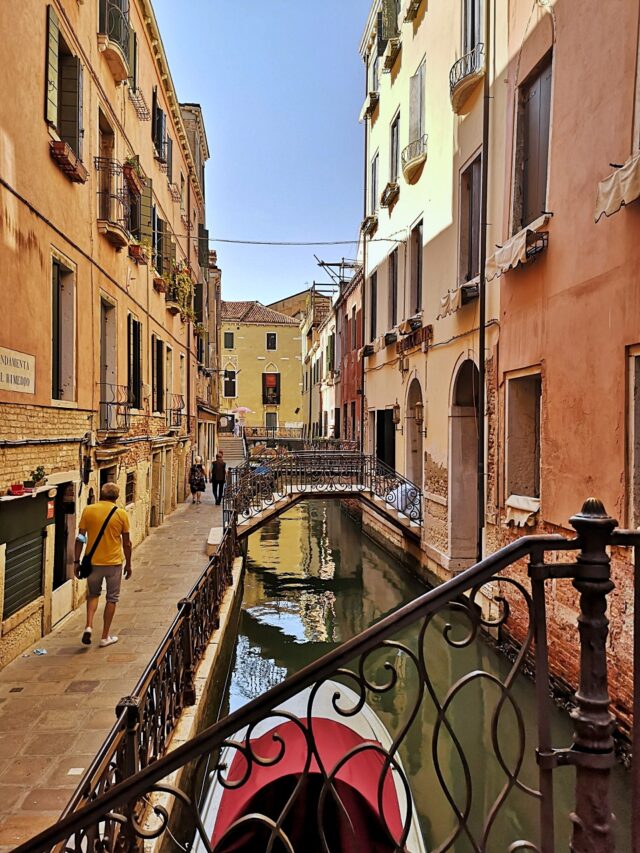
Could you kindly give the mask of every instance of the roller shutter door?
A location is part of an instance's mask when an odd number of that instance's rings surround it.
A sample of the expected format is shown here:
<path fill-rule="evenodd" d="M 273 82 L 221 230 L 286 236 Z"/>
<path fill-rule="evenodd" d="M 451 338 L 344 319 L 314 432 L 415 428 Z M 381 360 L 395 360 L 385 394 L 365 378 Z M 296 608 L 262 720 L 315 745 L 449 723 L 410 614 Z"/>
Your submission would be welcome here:
<path fill-rule="evenodd" d="M 5 619 L 36 599 L 42 594 L 43 576 L 43 534 L 41 530 L 8 542 L 6 550 L 4 599 L 2 617 Z"/>

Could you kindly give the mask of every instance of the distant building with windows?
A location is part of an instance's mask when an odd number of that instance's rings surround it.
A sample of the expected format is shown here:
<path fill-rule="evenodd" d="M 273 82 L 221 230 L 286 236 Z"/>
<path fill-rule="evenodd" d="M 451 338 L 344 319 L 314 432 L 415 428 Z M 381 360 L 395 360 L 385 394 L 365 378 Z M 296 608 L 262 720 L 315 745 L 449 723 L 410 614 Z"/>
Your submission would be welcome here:
<path fill-rule="evenodd" d="M 301 381 L 301 359 L 300 328 L 296 319 L 267 307 L 256 301 L 221 301 L 221 352 L 220 361 L 222 376 L 220 409 L 222 430 L 232 431 L 239 419 L 249 435 L 262 435 L 264 430 L 284 434 L 290 431 L 299 432 L 303 425 Z M 250 411 L 237 413 L 236 408 Z"/>

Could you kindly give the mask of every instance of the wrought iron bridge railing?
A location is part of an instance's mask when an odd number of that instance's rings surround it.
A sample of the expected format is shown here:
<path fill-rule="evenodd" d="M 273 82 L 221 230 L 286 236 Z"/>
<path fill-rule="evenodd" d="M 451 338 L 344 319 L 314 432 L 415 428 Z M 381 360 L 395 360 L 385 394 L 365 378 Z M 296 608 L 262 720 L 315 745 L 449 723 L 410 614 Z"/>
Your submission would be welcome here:
<path fill-rule="evenodd" d="M 348 812 L 355 800 L 344 795 L 349 766 L 357 787 L 357 765 L 364 750 L 378 755 L 371 806 L 379 831 L 379 851 L 407 851 L 408 830 L 418 819 L 427 850 L 485 853 L 554 853 L 571 845 L 572 853 L 611 853 L 616 850 L 640 849 L 640 802 L 634 803 L 633 849 L 628 846 L 627 827 L 619 826 L 617 849 L 608 783 L 614 762 L 613 719 L 609 709 L 606 608 L 612 589 L 609 547 L 634 546 L 636 573 L 640 567 L 640 532 L 618 530 L 600 502 L 591 498 L 570 521 L 578 536 L 525 536 L 399 609 L 154 762 L 171 721 L 179 711 L 195 658 L 186 650 L 201 648 L 213 620 L 207 606 L 182 610 L 172 630 L 174 657 L 165 652 L 144 677 L 145 701 L 127 700 L 109 742 L 88 773 L 80 792 L 57 825 L 18 848 L 18 853 L 36 853 L 60 844 L 67 850 L 139 850 L 144 842 L 172 835 L 185 850 L 196 841 L 207 851 L 238 850 L 237 839 L 251 837 L 245 849 L 282 851 L 310 850 L 294 840 L 302 822 L 309 821 L 318 851 L 360 850 Z M 555 743 L 551 733 L 547 601 L 571 593 L 572 586 L 579 597 L 578 628 L 566 639 L 580 644 L 580 677 L 572 715 L 573 743 Z M 254 775 L 265 768 L 275 775 L 291 761 L 286 740 L 274 732 L 269 749 L 254 746 L 260 732 L 285 724 L 299 733 L 296 764 L 300 769 L 283 799 L 251 800 L 247 812 L 236 814 L 214 847 L 203 816 L 208 782 L 235 793 L 254 783 Z M 320 758 L 316 723 L 320 691 L 332 690 L 331 711 L 347 726 L 367 704 L 385 724 L 390 736 L 386 746 L 376 740 L 336 745 L 326 766 Z M 499 674 L 485 670 L 482 638 L 487 632 L 518 639 L 518 652 Z M 535 664 L 535 719 L 526 718 L 521 708 L 521 672 L 526 663 Z M 574 804 L 571 816 L 555 814 L 554 785 L 573 786 Z M 393 819 L 384 806 L 384 787 L 390 783 L 404 791 L 399 817 Z M 479 737 L 468 735 L 470 714 L 482 721 L 483 761 L 472 757 Z M 170 780 L 170 775 L 188 766 L 191 781 L 179 790 Z M 303 694 L 304 710 L 292 714 L 282 706 Z M 344 844 L 330 847 L 337 820 Z M 557 775 L 562 766 L 574 767 L 575 776 Z M 490 762 L 498 777 L 494 784 L 486 766 Z M 242 772 L 231 773 L 238 755 Z M 231 527 L 227 548 L 233 552 Z M 411 786 L 421 778 L 420 792 Z"/>
<path fill-rule="evenodd" d="M 281 438 L 298 439 L 302 438 L 303 429 L 299 427 L 283 427 L 245 426 L 244 433 L 247 439 L 262 438 L 270 439 Z"/>
<path fill-rule="evenodd" d="M 472 50 L 455 62 L 450 71 L 449 84 L 450 82 L 450 92 L 452 96 L 460 83 L 468 77 L 476 74 L 481 71 L 484 65 L 484 44 L 479 41 Z"/>
<path fill-rule="evenodd" d="M 346 497 L 355 493 L 367 493 L 381 500 L 386 510 L 395 510 L 410 522 L 421 524 L 423 517 L 422 491 L 419 487 L 376 458 L 355 452 L 322 452 L 315 450 L 294 452 L 274 457 L 266 457 L 259 461 L 254 457 L 243 465 L 228 471 L 223 506 L 225 520 L 233 519 L 240 522 L 256 516 L 289 496 L 302 494 Z"/>
<path fill-rule="evenodd" d="M 128 386 L 108 383 L 100 383 L 100 400 L 99 404 L 100 410 L 100 429 L 115 432 L 127 432 L 130 427 L 130 416 L 133 403 L 131 391 Z"/>

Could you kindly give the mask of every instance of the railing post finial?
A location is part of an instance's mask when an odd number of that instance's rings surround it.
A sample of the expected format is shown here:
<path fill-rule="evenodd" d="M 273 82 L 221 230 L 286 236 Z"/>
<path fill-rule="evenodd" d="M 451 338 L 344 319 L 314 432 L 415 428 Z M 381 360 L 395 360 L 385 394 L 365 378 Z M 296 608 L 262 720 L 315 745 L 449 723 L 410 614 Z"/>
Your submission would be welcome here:
<path fill-rule="evenodd" d="M 576 707 L 572 714 L 574 725 L 573 749 L 576 753 L 576 791 L 575 810 L 572 814 L 573 832 L 571 850 L 575 853 L 611 853 L 615 850 L 609 794 L 610 769 L 614 762 L 613 726 L 614 719 L 609 709 L 608 678 L 606 648 L 608 621 L 606 617 L 607 597 L 614 587 L 610 575 L 610 559 L 606 549 L 611 541 L 611 535 L 618 522 L 608 515 L 602 502 L 590 497 L 583 505 L 581 512 L 571 517 L 570 522 L 579 535 L 580 552 L 577 558 L 573 585 L 580 594 L 580 609 L 578 620 L 580 643 L 580 664 L 579 687 L 575 695 Z"/>

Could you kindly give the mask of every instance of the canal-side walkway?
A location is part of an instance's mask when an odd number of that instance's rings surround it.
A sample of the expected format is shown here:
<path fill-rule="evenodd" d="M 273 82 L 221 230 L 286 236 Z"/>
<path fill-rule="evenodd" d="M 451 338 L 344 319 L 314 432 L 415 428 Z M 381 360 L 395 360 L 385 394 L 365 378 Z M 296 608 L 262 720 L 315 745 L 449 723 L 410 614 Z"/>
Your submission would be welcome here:
<path fill-rule="evenodd" d="M 119 699 L 131 692 L 174 617 L 177 603 L 189 590 L 206 564 L 206 544 L 211 526 L 222 525 L 221 508 L 215 506 L 209 488 L 200 507 L 189 501 L 176 509 L 159 528 L 151 530 L 150 535 L 133 551 L 133 578 L 124 582 L 112 629 L 120 642 L 104 649 L 98 647 L 104 594 L 94 629 L 94 643 L 84 647 L 80 642 L 85 613 L 84 605 L 67 617 L 51 632 L 0 672 L 0 851 L 8 850 L 55 822 L 116 719 L 114 710 Z M 47 654 L 34 654 L 35 649 L 45 649 Z"/>

